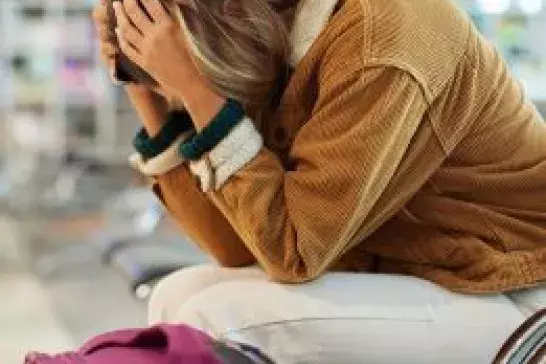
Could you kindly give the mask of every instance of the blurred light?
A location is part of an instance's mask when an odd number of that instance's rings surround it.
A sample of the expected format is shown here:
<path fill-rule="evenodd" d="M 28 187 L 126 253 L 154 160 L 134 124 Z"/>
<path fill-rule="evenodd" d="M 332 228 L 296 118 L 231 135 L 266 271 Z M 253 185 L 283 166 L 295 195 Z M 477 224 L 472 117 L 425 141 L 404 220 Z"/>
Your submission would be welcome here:
<path fill-rule="evenodd" d="M 151 286 L 147 284 L 141 284 L 143 285 L 139 285 L 135 291 L 137 298 L 142 300 L 146 300 L 151 294 L 153 290 Z"/>
<path fill-rule="evenodd" d="M 143 213 L 135 218 L 134 225 L 135 229 L 141 234 L 145 235 L 153 232 L 161 219 L 161 215 L 154 209 L 149 209 Z"/>
<path fill-rule="evenodd" d="M 507 12 L 510 8 L 511 4 L 511 0 L 478 0 L 478 6 L 481 12 L 491 14 L 501 14 Z"/>
<path fill-rule="evenodd" d="M 532 15 L 540 13 L 543 9 L 543 0 L 519 0 L 519 6 L 523 12 Z"/>
<path fill-rule="evenodd" d="M 34 116 L 21 113 L 14 119 L 18 119 L 11 125 L 12 129 L 12 135 L 14 139 L 19 145 L 24 146 L 30 146 L 38 144 L 41 136 L 41 131 L 38 122 Z"/>

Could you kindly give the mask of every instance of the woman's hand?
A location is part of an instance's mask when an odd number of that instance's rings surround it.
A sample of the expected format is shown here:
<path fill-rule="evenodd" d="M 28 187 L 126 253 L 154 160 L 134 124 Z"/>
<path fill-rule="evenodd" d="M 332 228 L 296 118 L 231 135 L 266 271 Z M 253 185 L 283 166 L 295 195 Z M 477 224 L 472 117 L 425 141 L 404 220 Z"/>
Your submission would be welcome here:
<path fill-rule="evenodd" d="M 142 4 L 149 16 L 144 12 L 136 0 L 123 0 L 123 2 L 115 2 L 114 6 L 118 27 L 116 31 L 121 51 L 135 63 L 146 71 L 174 98 L 181 100 L 191 115 L 195 126 L 199 130 L 204 128 L 224 104 L 225 99 L 213 92 L 204 78 L 200 74 L 194 64 L 188 51 L 186 41 L 180 27 L 168 12 L 158 0 L 143 0 Z"/>
<path fill-rule="evenodd" d="M 120 50 L 115 41 L 115 34 L 113 34 L 109 26 L 108 12 L 105 0 L 101 0 L 99 4 L 93 9 L 93 18 L 99 42 L 99 51 L 100 57 L 106 67 L 108 67 L 110 75 L 113 79 L 113 73 L 112 71 L 115 66 L 116 57 L 120 54 Z M 152 91 L 147 87 L 138 85 L 127 85 L 126 89 L 132 94 Z"/>
<path fill-rule="evenodd" d="M 107 8 L 103 0 L 93 9 L 93 19 L 95 24 L 95 28 L 98 36 L 100 52 L 100 58 L 109 69 L 113 68 L 117 54 L 119 54 L 119 50 L 112 38 L 113 35 L 109 29 Z"/>
<path fill-rule="evenodd" d="M 195 80 L 197 73 L 186 47 L 185 39 L 180 27 L 158 0 L 146 0 L 141 2 L 152 19 L 149 18 L 139 5 L 137 0 L 125 0 L 121 2 L 115 2 L 114 5 L 118 26 L 116 30 L 121 51 L 140 67 L 144 69 L 162 86 L 168 90 L 178 90 L 190 80 Z"/>
<path fill-rule="evenodd" d="M 130 100 L 146 129 L 150 135 L 155 135 L 161 128 L 168 107 L 167 100 L 146 86 L 134 84 L 128 84 L 123 87 L 128 95 Z M 108 69 L 113 81 L 113 70 L 115 66 L 115 60 L 120 51 L 116 44 L 115 39 L 109 27 L 108 21 L 108 12 L 104 0 L 102 0 L 95 8 L 93 12 L 93 17 L 99 42 L 100 52 L 100 57 Z"/>
<path fill-rule="evenodd" d="M 131 60 L 150 74 L 168 93 L 182 101 L 190 113 L 197 129 L 204 127 L 220 109 L 225 100 L 210 89 L 208 84 L 198 71 L 194 64 L 188 51 L 184 35 L 180 27 L 164 7 L 159 0 L 145 0 L 141 2 L 149 16 L 144 12 L 136 0 L 125 0 L 121 2 L 115 2 L 114 6 L 118 27 L 116 31 L 121 51 Z"/>

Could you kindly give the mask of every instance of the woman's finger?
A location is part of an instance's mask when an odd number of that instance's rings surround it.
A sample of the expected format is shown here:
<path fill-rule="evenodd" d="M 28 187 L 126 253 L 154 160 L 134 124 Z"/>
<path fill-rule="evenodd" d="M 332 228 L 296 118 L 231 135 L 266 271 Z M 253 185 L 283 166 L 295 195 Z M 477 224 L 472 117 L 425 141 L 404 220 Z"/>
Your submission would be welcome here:
<path fill-rule="evenodd" d="M 105 42 L 101 44 L 100 48 L 100 52 L 105 58 L 110 59 L 115 58 L 119 53 L 119 52 L 118 48 L 114 45 L 113 44 Z"/>
<path fill-rule="evenodd" d="M 118 39 L 120 34 L 122 35 L 123 39 L 129 43 L 138 50 L 143 40 L 143 36 L 134 26 L 130 21 L 126 14 L 124 6 L 120 3 L 116 2 L 114 7 L 116 16 L 117 24 L 117 31 Z"/>
<path fill-rule="evenodd" d="M 96 27 L 97 34 L 101 42 L 110 42 L 114 40 L 114 35 L 109 27 L 105 25 L 101 25 Z"/>
<path fill-rule="evenodd" d="M 171 19 L 164 6 L 161 2 L 161 0 L 141 0 L 146 10 L 151 17 L 154 23 L 160 23 L 170 21 Z M 127 1 L 129 0 L 125 0 L 123 2 Z"/>
<path fill-rule="evenodd" d="M 118 27 L 118 32 L 120 32 L 123 38 L 129 43 L 137 50 L 140 52 L 143 39 L 143 37 L 141 33 L 133 27 Z"/>
<path fill-rule="evenodd" d="M 107 24 L 108 22 L 108 15 L 106 6 L 102 4 L 98 4 L 94 9 L 92 15 L 93 19 L 97 25 L 102 24 Z"/>
<path fill-rule="evenodd" d="M 130 20 L 135 26 L 142 34 L 146 34 L 153 25 L 151 20 L 144 12 L 144 11 L 136 0 L 124 0 L 123 5 L 124 9 Z"/>
<path fill-rule="evenodd" d="M 131 44 L 128 41 L 121 32 L 119 28 L 116 28 L 116 32 L 120 49 L 123 53 L 126 56 L 131 60 L 140 66 L 141 60 L 140 52 Z"/>

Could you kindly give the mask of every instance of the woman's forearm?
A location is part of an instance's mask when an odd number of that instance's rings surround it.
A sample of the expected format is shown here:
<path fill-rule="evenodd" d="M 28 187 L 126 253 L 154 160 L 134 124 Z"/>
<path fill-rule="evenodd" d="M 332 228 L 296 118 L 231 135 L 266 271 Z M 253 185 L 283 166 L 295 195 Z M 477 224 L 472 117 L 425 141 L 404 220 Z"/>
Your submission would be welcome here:
<path fill-rule="evenodd" d="M 203 250 L 210 255 L 223 266 L 236 267 L 244 266 L 255 263 L 255 259 L 220 211 L 216 207 L 201 191 L 198 187 L 195 180 L 183 165 L 174 170 L 155 178 L 156 184 L 154 189 L 185 234 Z M 144 127 L 150 136 L 156 135 L 162 128 L 168 109 L 168 105 L 162 97 L 143 87 L 130 85 L 126 87 L 127 92 Z"/>
<path fill-rule="evenodd" d="M 152 91 L 148 88 L 136 85 L 126 85 L 125 89 L 138 115 L 141 122 L 149 135 L 154 136 L 161 130 L 168 110 L 168 104 L 163 98 Z"/>
<path fill-rule="evenodd" d="M 182 166 L 174 170 L 156 178 L 156 183 L 155 189 L 172 215 L 184 232 L 188 236 L 204 251 L 214 258 L 220 265 L 231 267 L 240 267 L 255 263 L 255 259 L 224 216 L 200 189 L 186 167 Z"/>

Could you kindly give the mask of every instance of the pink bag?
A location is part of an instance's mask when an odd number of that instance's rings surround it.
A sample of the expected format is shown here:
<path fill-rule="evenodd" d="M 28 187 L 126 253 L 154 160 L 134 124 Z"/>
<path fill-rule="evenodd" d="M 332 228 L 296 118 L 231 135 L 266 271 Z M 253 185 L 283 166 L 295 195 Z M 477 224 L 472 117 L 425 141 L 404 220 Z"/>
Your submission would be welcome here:
<path fill-rule="evenodd" d="M 77 351 L 51 356 L 46 354 L 32 353 L 26 356 L 25 364 L 166 364 L 264 364 L 272 364 L 260 351 L 242 344 L 216 342 L 204 333 L 200 331 L 185 325 L 159 325 L 145 329 L 133 329 L 116 331 L 97 336 L 85 344 Z"/>

